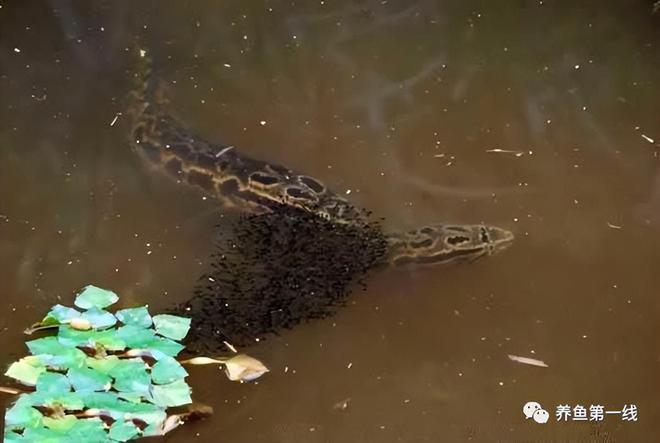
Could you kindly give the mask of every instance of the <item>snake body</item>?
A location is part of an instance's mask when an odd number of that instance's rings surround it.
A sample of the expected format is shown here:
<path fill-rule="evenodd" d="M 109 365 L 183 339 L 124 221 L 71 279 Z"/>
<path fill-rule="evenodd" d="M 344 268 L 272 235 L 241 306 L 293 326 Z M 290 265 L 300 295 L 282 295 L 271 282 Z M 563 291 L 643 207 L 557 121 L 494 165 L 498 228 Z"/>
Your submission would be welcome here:
<path fill-rule="evenodd" d="M 216 144 L 198 136 L 170 112 L 157 81 L 153 81 L 148 58 L 143 56 L 142 68 L 136 73 L 137 86 L 133 92 L 133 103 L 129 112 L 132 116 L 131 143 L 135 150 L 149 163 L 175 180 L 197 188 L 226 206 L 250 213 L 262 213 L 272 211 L 280 205 L 288 205 L 308 211 L 335 223 L 366 223 L 366 211 L 355 208 L 348 200 L 327 188 L 320 180 L 280 165 L 252 158 L 233 147 Z M 386 233 L 388 248 L 386 262 L 397 265 L 411 263 L 428 264 L 447 263 L 466 260 L 470 261 L 482 256 L 489 255 L 508 246 L 513 239 L 513 234 L 505 229 L 479 224 L 460 225 L 439 223 L 408 231 Z"/>

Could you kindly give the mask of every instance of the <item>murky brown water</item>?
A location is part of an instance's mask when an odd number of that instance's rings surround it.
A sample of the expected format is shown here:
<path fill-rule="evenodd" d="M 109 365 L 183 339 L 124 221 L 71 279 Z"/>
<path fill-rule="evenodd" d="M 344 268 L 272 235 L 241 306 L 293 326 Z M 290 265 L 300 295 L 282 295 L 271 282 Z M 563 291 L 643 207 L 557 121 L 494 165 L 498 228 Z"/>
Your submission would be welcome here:
<path fill-rule="evenodd" d="M 23 353 L 21 330 L 60 299 L 70 303 L 72 291 L 89 282 L 116 290 L 126 304 L 147 302 L 155 311 L 187 298 L 208 257 L 218 212 L 215 203 L 146 169 L 126 144 L 126 126 L 121 117 L 111 126 L 127 90 L 131 59 L 125 50 L 137 37 L 154 52 L 179 115 L 214 141 L 234 144 L 247 153 L 309 173 L 386 219 L 388 226 L 407 229 L 429 222 L 486 222 L 515 230 L 517 243 L 503 254 L 469 265 L 440 269 L 387 270 L 371 279 L 367 292 L 356 291 L 350 305 L 333 318 L 304 325 L 249 350 L 272 367 L 272 372 L 252 386 L 230 384 L 213 367 L 195 369 L 191 378 L 196 399 L 216 407 L 214 419 L 187 426 L 168 437 L 168 441 L 287 442 L 587 441 L 654 442 L 660 438 L 659 370 L 660 148 L 660 24 L 648 1 L 581 2 L 520 1 L 516 2 L 257 2 L 0 2 L 0 269 L 2 365 Z M 600 404 L 613 411 L 634 403 L 640 412 L 636 423 L 608 414 L 602 422 L 556 422 L 555 407 Z M 551 412 L 545 426 L 524 419 L 521 406 L 534 399 Z M 508 354 L 538 358 L 550 365 L 543 369 L 509 361 Z"/>

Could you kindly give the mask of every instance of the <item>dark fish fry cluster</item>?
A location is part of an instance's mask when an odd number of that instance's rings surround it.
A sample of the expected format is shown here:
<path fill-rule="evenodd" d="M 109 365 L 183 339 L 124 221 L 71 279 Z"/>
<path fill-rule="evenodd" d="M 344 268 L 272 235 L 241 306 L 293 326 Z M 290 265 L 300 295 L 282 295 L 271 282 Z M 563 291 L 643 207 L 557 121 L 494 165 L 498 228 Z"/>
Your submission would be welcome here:
<path fill-rule="evenodd" d="M 387 243 L 378 224 L 374 222 L 347 224 L 334 223 L 307 211 L 290 206 L 281 205 L 268 214 L 242 216 L 231 228 L 220 233 L 217 243 L 217 250 L 211 258 L 211 270 L 202 277 L 192 299 L 176 308 L 175 312 L 193 317 L 192 327 L 188 337 L 189 345 L 200 351 L 216 350 L 223 347 L 223 341 L 242 346 L 252 344 L 256 340 L 294 326 L 306 320 L 326 317 L 334 313 L 337 307 L 344 304 L 351 290 L 357 284 L 364 284 L 364 279 L 369 271 L 384 261 L 387 251 Z"/>

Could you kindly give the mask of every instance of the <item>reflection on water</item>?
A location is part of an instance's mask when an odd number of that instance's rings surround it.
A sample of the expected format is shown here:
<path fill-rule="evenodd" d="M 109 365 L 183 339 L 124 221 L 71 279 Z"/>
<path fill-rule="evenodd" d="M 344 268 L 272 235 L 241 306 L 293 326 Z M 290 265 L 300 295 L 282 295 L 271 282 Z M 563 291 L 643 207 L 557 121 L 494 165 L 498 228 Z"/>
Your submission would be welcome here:
<path fill-rule="evenodd" d="M 129 149 L 122 100 L 130 84 L 131 59 L 126 51 L 137 39 L 154 52 L 178 114 L 212 140 L 236 146 L 249 155 L 306 172 L 384 218 L 387 226 L 400 230 L 435 222 L 486 223 L 508 227 L 517 233 L 516 245 L 501 255 L 460 267 L 381 272 L 337 316 L 298 327 L 250 350 L 274 370 L 256 385 L 226 385 L 211 367 L 196 369 L 190 381 L 199 400 L 216 407 L 216 417 L 173 434 L 172 441 L 185 441 L 193 432 L 198 441 L 264 442 L 527 441 L 653 441 L 658 432 L 658 323 L 660 311 L 656 295 L 660 216 L 658 105 L 660 70 L 658 16 L 650 15 L 651 1 L 628 2 L 475 2 L 377 2 L 365 1 L 289 3 L 251 1 L 178 3 L 0 2 L 0 236 L 4 314 L 0 316 L 5 363 L 24 350 L 19 332 L 53 303 L 89 282 L 117 290 L 125 303 L 148 302 L 156 311 L 186 299 L 212 250 L 213 225 L 237 214 L 221 213 L 215 203 L 150 171 Z M 633 402 L 639 409 L 639 421 L 630 423 L 609 415 L 601 422 L 548 423 L 540 426 L 523 419 L 522 405 L 536 400 L 552 412 L 558 404 L 602 404 L 611 410 Z M 532 367 L 509 360 L 508 354 L 540 358 L 549 368 Z"/>

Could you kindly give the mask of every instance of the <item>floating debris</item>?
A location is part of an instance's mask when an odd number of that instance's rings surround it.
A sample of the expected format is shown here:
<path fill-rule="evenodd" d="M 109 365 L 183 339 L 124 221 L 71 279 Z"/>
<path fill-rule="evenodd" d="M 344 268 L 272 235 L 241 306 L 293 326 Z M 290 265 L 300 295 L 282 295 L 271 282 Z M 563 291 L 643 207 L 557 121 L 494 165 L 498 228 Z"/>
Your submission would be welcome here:
<path fill-rule="evenodd" d="M 641 134 L 641 137 L 648 142 L 653 144 L 654 143 L 655 143 L 654 139 L 645 135 L 646 134 Z"/>
<path fill-rule="evenodd" d="M 216 158 L 218 158 L 227 152 L 234 148 L 233 144 L 232 146 L 228 146 L 222 149 L 217 153 L 215 155 Z"/>
<path fill-rule="evenodd" d="M 615 225 L 610 223 L 611 222 L 607 222 L 607 226 L 613 229 L 622 229 L 622 226 Z"/>
<path fill-rule="evenodd" d="M 546 363 L 540 360 L 532 358 L 513 355 L 509 354 L 508 357 L 510 360 L 524 364 L 540 367 L 549 367 Z"/>
<path fill-rule="evenodd" d="M 113 127 L 116 123 L 118 119 L 121 114 L 122 113 L 117 113 L 114 117 L 110 124 L 111 127 Z"/>
<path fill-rule="evenodd" d="M 493 153 L 508 153 L 513 154 L 517 157 L 521 157 L 525 153 L 521 151 L 508 150 L 496 148 L 492 149 L 486 150 L 486 152 Z"/>

